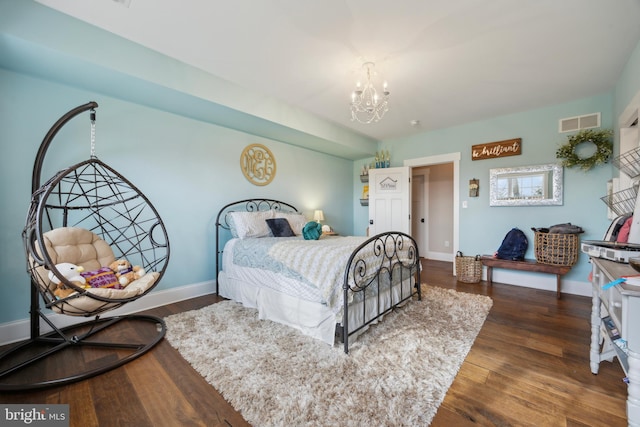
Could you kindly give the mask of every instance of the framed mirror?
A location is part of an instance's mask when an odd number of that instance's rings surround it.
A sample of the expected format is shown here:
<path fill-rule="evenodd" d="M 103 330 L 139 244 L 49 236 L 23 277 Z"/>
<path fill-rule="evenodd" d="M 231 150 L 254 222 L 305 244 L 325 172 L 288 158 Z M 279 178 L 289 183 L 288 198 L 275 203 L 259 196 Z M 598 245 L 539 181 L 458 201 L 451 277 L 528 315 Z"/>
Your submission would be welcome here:
<path fill-rule="evenodd" d="M 563 205 L 563 167 L 558 164 L 546 164 L 542 165 L 507 168 L 498 168 L 490 169 L 490 206 L 530 206 Z"/>

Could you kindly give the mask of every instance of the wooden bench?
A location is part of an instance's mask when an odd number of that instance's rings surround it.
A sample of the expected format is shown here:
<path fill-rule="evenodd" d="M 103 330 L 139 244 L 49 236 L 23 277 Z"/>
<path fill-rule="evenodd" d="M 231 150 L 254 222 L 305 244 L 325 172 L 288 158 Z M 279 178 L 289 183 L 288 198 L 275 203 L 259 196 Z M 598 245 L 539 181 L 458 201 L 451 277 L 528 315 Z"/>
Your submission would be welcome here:
<path fill-rule="evenodd" d="M 482 255 L 481 260 L 482 264 L 487 267 L 487 281 L 489 285 L 492 285 L 492 278 L 493 268 L 499 268 L 534 272 L 555 274 L 557 278 L 557 298 L 561 298 L 561 276 L 567 273 L 571 270 L 572 266 L 556 265 L 552 265 L 539 263 L 535 260 L 531 259 L 526 259 L 522 261 L 515 261 L 495 258 L 491 255 Z"/>

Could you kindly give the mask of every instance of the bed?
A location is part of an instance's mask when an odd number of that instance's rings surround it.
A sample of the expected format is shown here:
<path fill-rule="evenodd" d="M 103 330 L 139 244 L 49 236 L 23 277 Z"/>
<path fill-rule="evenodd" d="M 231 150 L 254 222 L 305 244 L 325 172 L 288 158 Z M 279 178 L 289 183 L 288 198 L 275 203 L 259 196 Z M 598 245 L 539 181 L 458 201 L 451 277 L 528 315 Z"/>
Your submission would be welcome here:
<path fill-rule="evenodd" d="M 293 205 L 273 199 L 247 199 L 228 204 L 219 211 L 216 220 L 216 294 L 258 310 L 259 317 L 288 325 L 331 345 L 342 341 L 345 353 L 349 352 L 349 342 L 390 312 L 414 299 L 421 299 L 419 280 L 420 266 L 418 248 L 415 241 L 407 234 L 399 232 L 385 232 L 372 237 L 350 236 L 321 236 L 316 240 L 307 240 L 301 235 L 308 220 Z"/>

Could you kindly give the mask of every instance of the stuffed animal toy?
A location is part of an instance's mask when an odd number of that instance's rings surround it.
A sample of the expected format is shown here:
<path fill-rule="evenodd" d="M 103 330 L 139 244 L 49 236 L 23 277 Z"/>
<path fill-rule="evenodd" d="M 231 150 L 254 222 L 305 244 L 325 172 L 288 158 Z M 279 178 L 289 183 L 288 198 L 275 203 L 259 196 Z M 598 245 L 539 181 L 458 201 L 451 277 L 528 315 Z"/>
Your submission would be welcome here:
<path fill-rule="evenodd" d="M 109 265 L 109 268 L 114 271 L 119 282 L 122 287 L 126 287 L 127 285 L 145 275 L 145 270 L 140 266 L 132 266 L 130 262 L 124 259 L 118 259 Z"/>
<path fill-rule="evenodd" d="M 101 267 L 100 269 L 92 271 L 80 273 L 86 281 L 90 287 L 95 288 L 105 288 L 122 289 L 118 279 L 113 271 L 108 267 Z"/>
<path fill-rule="evenodd" d="M 80 275 L 84 270 L 84 268 L 70 263 L 60 263 L 55 266 L 58 271 L 70 282 L 79 287 L 86 287 L 86 279 Z M 49 280 L 53 283 L 57 285 L 57 287 L 53 294 L 59 298 L 65 298 L 76 291 L 75 289 L 69 288 L 51 271 L 48 274 Z"/>

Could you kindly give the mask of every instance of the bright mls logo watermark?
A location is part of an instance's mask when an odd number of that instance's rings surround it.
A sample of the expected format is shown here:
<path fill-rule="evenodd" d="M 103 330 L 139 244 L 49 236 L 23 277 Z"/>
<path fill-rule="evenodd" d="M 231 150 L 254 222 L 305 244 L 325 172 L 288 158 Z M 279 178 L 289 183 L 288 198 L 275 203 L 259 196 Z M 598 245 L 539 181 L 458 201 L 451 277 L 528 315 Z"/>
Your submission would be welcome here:
<path fill-rule="evenodd" d="M 0 425 L 5 426 L 21 426 L 28 425 L 42 427 L 69 427 L 69 404 L 0 404 Z"/>

